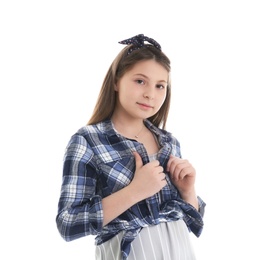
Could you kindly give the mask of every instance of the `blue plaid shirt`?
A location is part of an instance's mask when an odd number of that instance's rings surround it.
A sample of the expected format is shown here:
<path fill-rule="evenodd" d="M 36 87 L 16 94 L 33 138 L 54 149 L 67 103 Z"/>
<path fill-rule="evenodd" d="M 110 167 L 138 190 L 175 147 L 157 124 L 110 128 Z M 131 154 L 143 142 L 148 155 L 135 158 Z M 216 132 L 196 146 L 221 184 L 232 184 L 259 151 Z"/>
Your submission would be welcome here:
<path fill-rule="evenodd" d="M 174 221 L 183 218 L 189 229 L 197 236 L 201 234 L 203 227 L 203 218 L 205 203 L 198 196 L 199 206 L 199 211 L 182 199 L 177 189 L 171 182 L 167 174 L 167 184 L 161 191 L 150 197 L 134 205 L 112 221 L 103 227 L 103 219 L 102 198 L 106 197 L 128 185 L 132 180 L 135 170 L 135 160 L 132 151 L 137 151 L 142 158 L 144 164 L 149 163 L 149 157 L 143 145 L 137 141 L 125 138 L 116 132 L 111 121 L 106 119 L 106 121 L 93 125 L 84 126 L 72 136 L 67 146 L 64 159 L 62 187 L 58 205 L 58 213 L 56 219 L 58 229 L 63 238 L 67 241 L 73 240 L 88 235 L 95 235 L 96 246 L 110 239 L 123 230 L 126 231 L 121 243 L 122 253 L 123 259 L 126 259 L 130 251 L 130 245 L 143 227 L 159 224 L 161 222 Z M 145 124 L 156 136 L 161 147 L 157 157 L 161 165 L 165 169 L 170 155 L 181 157 L 179 142 L 168 132 L 156 127 L 146 120 Z"/>

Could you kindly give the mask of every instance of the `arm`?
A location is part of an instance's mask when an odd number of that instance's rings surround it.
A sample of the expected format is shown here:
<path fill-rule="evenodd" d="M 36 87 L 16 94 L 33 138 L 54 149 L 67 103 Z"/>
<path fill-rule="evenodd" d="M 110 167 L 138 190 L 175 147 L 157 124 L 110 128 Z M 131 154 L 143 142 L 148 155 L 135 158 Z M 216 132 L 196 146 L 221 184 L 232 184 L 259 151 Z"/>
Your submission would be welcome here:
<path fill-rule="evenodd" d="M 200 197 L 196 196 L 195 186 L 196 172 L 190 162 L 181 158 L 180 143 L 174 138 L 174 152 L 175 156 L 171 155 L 169 158 L 166 169 L 169 173 L 172 182 L 179 192 L 181 197 L 186 204 L 180 205 L 185 213 L 184 219 L 187 225 L 192 232 L 198 237 L 201 235 L 204 226 L 203 219 L 206 204 Z"/>
<path fill-rule="evenodd" d="M 197 197 L 194 186 L 196 173 L 194 168 L 192 166 L 188 161 L 171 155 L 167 165 L 167 170 L 169 171 L 170 177 L 173 183 L 179 191 L 182 198 L 187 204 L 183 205 L 182 207 L 185 213 L 184 219 L 191 231 L 198 237 L 201 233 L 204 225 L 203 220 L 204 210 L 206 204 L 202 201 L 200 197 Z"/>
<path fill-rule="evenodd" d="M 167 170 L 170 174 L 170 177 L 173 183 L 179 191 L 182 198 L 184 200 L 196 208 L 196 210 L 199 210 L 199 204 L 194 185 L 195 184 L 196 172 L 195 170 L 189 161 L 171 155 L 168 162 L 167 166 Z"/>
<path fill-rule="evenodd" d="M 195 207 L 198 212 L 199 208 L 199 204 L 195 189 L 191 189 L 193 190 L 189 192 L 180 192 L 182 199 L 186 201 L 186 202 L 190 204 L 194 207 Z"/>
<path fill-rule="evenodd" d="M 64 160 L 63 175 L 63 180 L 58 208 L 58 213 L 56 219 L 58 229 L 61 235 L 67 242 L 90 234 L 95 235 L 101 232 L 102 228 L 129 208 L 136 203 L 148 197 L 153 195 L 161 189 L 167 184 L 163 170 L 158 161 L 156 161 L 143 165 L 142 160 L 138 153 L 134 153 L 136 164 L 136 170 L 132 182 L 124 188 L 106 197 L 102 198 L 94 193 L 97 185 L 96 171 L 92 161 L 93 154 L 84 137 L 77 135 L 72 138 L 67 148 Z"/>
<path fill-rule="evenodd" d="M 103 219 L 102 198 L 95 194 L 96 180 L 96 171 L 92 161 L 93 153 L 83 136 L 78 135 L 74 135 L 71 139 L 67 147 L 65 154 L 63 168 L 63 178 L 61 188 L 61 192 L 58 205 L 58 212 L 56 218 L 56 222 L 58 230 L 61 235 L 67 242 L 90 234 L 95 235 L 102 230 Z"/>
<path fill-rule="evenodd" d="M 103 226 L 104 226 L 124 212 L 132 206 L 140 201 L 141 199 L 136 196 L 134 190 L 131 185 L 129 185 L 124 188 L 102 199 L 102 204 L 104 216 L 103 221 Z"/>

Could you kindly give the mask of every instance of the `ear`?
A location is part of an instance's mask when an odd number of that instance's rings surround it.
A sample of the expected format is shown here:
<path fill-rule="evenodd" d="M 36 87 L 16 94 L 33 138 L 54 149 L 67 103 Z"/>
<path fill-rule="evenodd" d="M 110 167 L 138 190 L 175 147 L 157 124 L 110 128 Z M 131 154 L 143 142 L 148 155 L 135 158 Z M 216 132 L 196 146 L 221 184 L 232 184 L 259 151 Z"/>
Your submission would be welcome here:
<path fill-rule="evenodd" d="M 118 87 L 116 83 L 114 86 L 114 91 L 118 92 L 116 91 L 118 91 Z"/>

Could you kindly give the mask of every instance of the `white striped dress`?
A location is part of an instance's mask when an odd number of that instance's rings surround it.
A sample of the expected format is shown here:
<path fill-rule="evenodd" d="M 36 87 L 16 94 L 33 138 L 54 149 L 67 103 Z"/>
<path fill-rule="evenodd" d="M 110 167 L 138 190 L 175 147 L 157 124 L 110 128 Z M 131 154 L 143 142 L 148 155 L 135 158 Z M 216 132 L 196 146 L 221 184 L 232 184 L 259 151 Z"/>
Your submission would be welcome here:
<path fill-rule="evenodd" d="M 130 254 L 127 260 L 196 260 L 193 248 L 190 240 L 188 228 L 182 219 L 177 221 L 169 222 L 159 224 L 159 225 L 143 228 L 135 240 L 132 242 Z M 124 232 L 120 232 L 119 234 L 108 241 L 96 247 L 96 260 L 122 260 L 120 245 Z"/>

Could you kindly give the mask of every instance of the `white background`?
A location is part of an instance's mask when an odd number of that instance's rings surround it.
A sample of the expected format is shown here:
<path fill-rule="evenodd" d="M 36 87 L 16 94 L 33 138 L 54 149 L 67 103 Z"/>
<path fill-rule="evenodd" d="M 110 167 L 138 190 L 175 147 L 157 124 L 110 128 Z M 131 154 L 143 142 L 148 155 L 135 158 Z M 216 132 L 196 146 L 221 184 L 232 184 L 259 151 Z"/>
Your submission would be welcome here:
<path fill-rule="evenodd" d="M 0 259 L 94 259 L 94 237 L 87 237 L 66 243 L 60 236 L 56 228 L 55 219 L 61 183 L 63 154 L 69 138 L 77 129 L 86 124 L 92 112 L 102 81 L 111 62 L 123 47 L 116 42 L 142 33 L 157 40 L 172 62 L 172 78 L 173 96 L 168 128 L 180 141 L 183 157 L 189 159 L 197 170 L 197 191 L 207 204 L 204 230 L 199 238 L 192 237 L 198 260 L 253 259 L 267 259 L 266 244 L 266 201 L 267 147 L 266 132 L 267 42 L 266 33 L 267 21 L 265 1 L 209 0 L 199 1 L 121 1 L 57 1 L 17 1 L 8 0 L 0 2 L 0 47 L 1 179 L 1 251 Z"/>

